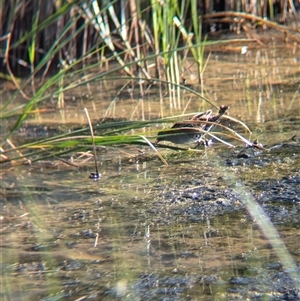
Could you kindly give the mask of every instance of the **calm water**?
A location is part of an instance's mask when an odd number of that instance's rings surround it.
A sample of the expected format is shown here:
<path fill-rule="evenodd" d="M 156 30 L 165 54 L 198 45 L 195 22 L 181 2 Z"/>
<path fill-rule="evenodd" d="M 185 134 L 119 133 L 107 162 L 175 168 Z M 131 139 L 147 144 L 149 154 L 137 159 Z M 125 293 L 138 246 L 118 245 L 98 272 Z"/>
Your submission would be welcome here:
<path fill-rule="evenodd" d="M 2 277 L 1 296 L 3 300 L 239 300 L 260 298 L 264 300 L 283 300 L 282 288 L 290 282 L 274 249 L 243 205 L 236 189 L 245 183 L 245 192 L 256 196 L 265 193 L 260 184 L 267 186 L 277 180 L 280 187 L 282 178 L 300 179 L 299 147 L 266 165 L 225 166 L 222 149 L 229 150 L 224 146 L 214 146 L 210 149 L 188 154 L 166 152 L 167 168 L 157 159 L 135 161 L 138 150 L 126 147 L 110 148 L 99 156 L 102 178 L 98 182 L 87 179 L 93 168 L 92 159 L 81 168 L 75 168 L 61 163 L 39 162 L 31 166 L 10 167 L 1 169 L 2 185 L 1 205 Z M 299 63 L 300 55 L 279 48 L 267 52 L 253 50 L 250 56 L 213 54 L 205 73 L 205 96 L 218 105 L 230 105 L 230 115 L 246 122 L 253 131 L 253 138 L 268 145 L 289 139 L 300 131 Z M 86 124 L 83 107 L 88 108 L 93 120 L 105 117 L 140 119 L 157 118 L 161 113 L 157 94 L 153 93 L 142 102 L 135 94 L 123 93 L 112 107 L 111 102 L 120 83 L 110 83 L 107 87 L 102 83 L 72 91 L 66 96 L 66 110 L 49 112 L 27 122 L 34 125 L 43 124 L 51 125 Z M 285 215 L 271 218 L 294 261 L 299 265 L 299 201 L 295 201 L 278 204 L 278 212 Z M 167 97 L 164 101 L 163 116 L 201 111 L 211 107 L 189 94 L 182 92 L 181 103 L 171 105 Z M 184 75 L 192 84 L 194 71 L 188 69 Z M 144 147 L 145 157 L 154 155 Z M 93 94 L 93 99 L 81 97 L 88 93 Z M 270 180 L 268 185 L 262 183 L 266 179 Z M 291 294 L 284 300 L 293 300 Z M 268 211 L 269 201 L 264 205 Z M 160 124 L 154 130 L 162 129 Z"/>

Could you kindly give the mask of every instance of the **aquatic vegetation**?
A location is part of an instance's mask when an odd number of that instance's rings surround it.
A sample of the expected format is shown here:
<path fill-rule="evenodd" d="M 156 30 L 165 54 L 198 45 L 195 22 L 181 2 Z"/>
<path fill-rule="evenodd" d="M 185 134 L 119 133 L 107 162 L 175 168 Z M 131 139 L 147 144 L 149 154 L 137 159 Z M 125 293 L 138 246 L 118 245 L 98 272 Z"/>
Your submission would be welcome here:
<path fill-rule="evenodd" d="M 3 288 L 1 294 L 4 300 L 92 299 L 156 300 L 174 297 L 179 300 L 220 299 L 247 299 L 294 298 L 299 296 L 299 270 L 296 266 L 299 217 L 299 103 L 298 19 L 291 1 L 283 1 L 290 6 L 281 9 L 280 20 L 276 20 L 275 1 L 255 1 L 255 6 L 244 6 L 248 1 L 218 1 L 228 4 L 228 11 L 215 9 L 214 1 L 43 1 L 1 1 L 0 36 L 3 63 L 0 67 L 2 101 L 1 106 L 1 232 L 3 240 Z M 191 144 L 178 144 L 178 135 L 192 131 Z M 224 104 L 230 107 L 228 115 L 220 108 Z"/>

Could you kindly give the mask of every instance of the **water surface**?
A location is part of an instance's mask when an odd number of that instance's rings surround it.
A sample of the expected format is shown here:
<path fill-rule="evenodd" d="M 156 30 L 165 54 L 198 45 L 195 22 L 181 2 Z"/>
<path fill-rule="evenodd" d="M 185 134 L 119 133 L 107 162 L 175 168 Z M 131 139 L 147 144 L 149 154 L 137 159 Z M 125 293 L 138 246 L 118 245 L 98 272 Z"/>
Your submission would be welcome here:
<path fill-rule="evenodd" d="M 210 148 L 187 153 L 161 150 L 170 165 L 166 168 L 148 147 L 141 147 L 145 154 L 142 158 L 138 150 L 130 147 L 110 147 L 106 150 L 99 150 L 99 159 L 102 176 L 98 182 L 87 178 L 94 169 L 92 159 L 78 169 L 57 161 L 37 162 L 30 166 L 2 167 L 1 223 L 2 245 L 2 300 L 246 300 L 299 300 L 299 283 L 293 283 L 273 247 L 245 207 L 240 188 L 257 200 L 270 218 L 294 261 L 299 264 L 299 201 L 300 172 L 299 145 L 295 142 L 291 148 L 279 147 L 277 152 L 241 159 L 235 158 L 238 152 L 216 143 Z M 299 134 L 300 127 L 299 68 L 299 54 L 276 48 L 272 50 L 254 50 L 247 56 L 236 54 L 225 55 L 216 53 L 211 56 L 204 78 L 204 94 L 217 105 L 230 105 L 230 115 L 246 122 L 253 132 L 252 137 L 267 146 L 279 144 Z M 181 103 L 171 104 L 166 95 L 161 111 L 159 96 L 155 91 L 141 101 L 137 92 L 121 94 L 112 106 L 111 102 L 122 82 L 110 82 L 109 85 L 100 83 L 67 92 L 65 109 L 48 111 L 26 122 L 25 127 L 47 125 L 46 132 L 52 127 L 62 126 L 62 132 L 69 127 L 87 125 L 82 108 L 87 106 L 93 121 L 106 117 L 112 118 L 148 119 L 175 114 L 197 112 L 211 107 L 188 92 L 182 91 Z M 201 90 L 193 81 L 192 67 L 184 75 L 196 90 Z M 23 140 L 25 135 L 16 134 L 15 139 Z M 162 125 L 154 125 L 153 130 L 160 130 Z M 294 273 L 300 273 L 294 265 Z M 232 124 L 238 131 L 241 127 Z"/>

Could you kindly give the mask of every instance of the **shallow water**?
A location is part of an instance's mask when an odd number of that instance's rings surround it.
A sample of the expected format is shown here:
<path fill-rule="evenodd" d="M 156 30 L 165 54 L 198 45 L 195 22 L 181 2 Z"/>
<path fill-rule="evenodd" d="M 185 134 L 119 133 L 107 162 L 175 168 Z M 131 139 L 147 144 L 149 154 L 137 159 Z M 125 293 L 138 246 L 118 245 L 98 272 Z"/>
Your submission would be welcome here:
<path fill-rule="evenodd" d="M 244 196 L 248 194 L 258 201 L 277 230 L 290 255 L 299 267 L 300 155 L 299 144 L 293 142 L 287 147 L 279 147 L 272 152 L 245 158 L 236 158 L 239 152 L 217 144 L 208 149 L 185 153 L 166 151 L 165 156 L 170 166 L 166 167 L 145 147 L 145 158 L 135 159 L 139 151 L 127 147 L 110 148 L 99 155 L 101 180 L 88 180 L 89 172 L 95 171 L 91 159 L 84 167 L 74 168 L 61 163 L 54 165 L 50 162 L 38 162 L 30 166 L 2 168 L 1 224 L 2 244 L 2 287 L 1 296 L 3 300 L 243 300 L 299 300 L 299 283 L 292 283 L 291 274 L 299 275 L 299 269 L 294 266 L 288 271 L 283 268 L 278 251 L 254 221 L 244 204 Z M 288 140 L 300 131 L 299 69 L 299 57 L 291 52 L 274 49 L 270 51 L 251 52 L 250 56 L 213 54 L 205 73 L 205 91 L 216 104 L 230 105 L 230 115 L 246 122 L 253 131 L 252 138 L 268 146 Z M 82 125 L 87 123 L 81 109 L 87 106 L 94 121 L 103 117 L 140 119 L 157 118 L 160 114 L 158 96 L 154 93 L 142 103 L 137 96 L 122 94 L 116 102 L 114 109 L 107 109 L 120 83 L 111 83 L 107 89 L 100 84 L 89 87 L 94 99 L 81 97 L 88 92 L 76 90 L 66 96 L 66 108 L 62 112 L 51 111 L 27 122 L 27 126 L 42 124 Z M 164 115 L 202 111 L 211 108 L 188 94 L 183 93 L 181 106 L 170 105 L 167 99 L 164 103 Z M 184 76 L 189 80 L 193 78 L 190 70 Z M 241 186 L 245 194 L 241 195 Z"/>

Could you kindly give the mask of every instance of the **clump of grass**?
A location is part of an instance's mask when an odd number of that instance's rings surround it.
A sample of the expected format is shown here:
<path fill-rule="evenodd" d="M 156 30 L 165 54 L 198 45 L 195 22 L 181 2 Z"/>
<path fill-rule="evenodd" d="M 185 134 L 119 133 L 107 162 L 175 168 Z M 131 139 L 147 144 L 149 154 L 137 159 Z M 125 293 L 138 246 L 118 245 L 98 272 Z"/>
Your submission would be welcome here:
<path fill-rule="evenodd" d="M 179 84 L 183 81 L 182 74 L 186 67 L 186 56 L 191 53 L 198 68 L 198 81 L 201 85 L 201 95 L 204 96 L 204 74 L 209 58 L 204 56 L 206 47 L 220 44 L 202 37 L 202 22 L 211 21 L 217 22 L 224 16 L 243 18 L 250 21 L 254 21 L 285 32 L 290 40 L 298 41 L 291 29 L 251 14 L 231 13 L 216 13 L 199 17 L 197 1 L 183 2 L 179 5 L 176 1 L 161 2 L 153 1 L 150 6 L 132 1 L 120 3 L 125 6 L 118 10 L 118 1 L 99 4 L 96 0 L 89 3 L 79 1 L 47 2 L 47 6 L 43 5 L 42 1 L 33 1 L 29 3 L 22 1 L 17 5 L 11 1 L 2 3 L 2 16 L 6 14 L 8 18 L 1 18 L 2 22 L 1 42 L 4 46 L 4 67 L 7 74 L 2 73 L 2 77 L 12 81 L 18 90 L 2 105 L 2 118 L 8 117 L 23 109 L 22 117 L 19 118 L 12 132 L 18 128 L 32 110 L 36 109 L 50 95 L 45 93 L 50 90 L 60 96 L 56 107 L 61 109 L 64 105 L 64 93 L 69 89 L 82 85 L 87 85 L 94 80 L 101 80 L 109 75 L 107 69 L 97 78 L 87 76 L 90 68 L 86 62 L 92 57 L 97 57 L 98 61 L 93 66 L 99 65 L 103 71 L 108 67 L 109 62 L 114 61 L 118 62 L 122 71 L 132 78 L 139 87 L 142 96 L 145 91 L 145 86 L 149 83 L 158 82 L 160 86 L 160 100 L 163 105 L 163 87 L 166 86 L 168 91 L 170 112 L 174 109 L 182 109 L 182 88 Z M 20 93 L 29 103 L 17 107 L 11 110 L 7 110 L 8 104 L 13 104 L 14 100 Z M 66 81 L 66 77 L 73 74 L 85 79 L 82 83 Z M 266 8 L 265 2 L 257 2 L 257 14 L 262 15 Z M 20 83 L 14 72 L 29 75 Z M 55 73 L 50 80 L 45 77 L 51 69 Z M 155 76 L 151 74 L 150 66 L 155 62 Z M 240 7 L 233 7 L 229 9 L 247 10 L 244 4 Z M 214 8 L 210 6 L 206 12 L 210 13 Z M 26 88 L 29 84 L 32 88 L 30 93 Z M 161 104 L 161 117 L 165 114 Z M 37 88 L 36 81 L 37 75 L 39 83 Z M 188 25 L 187 19 L 193 21 Z M 34 16 L 28 20 L 28 15 Z M 30 9 L 33 13 L 27 14 Z M 270 0 L 268 6 L 272 6 Z M 270 9 L 272 17 L 274 13 Z M 290 8 L 295 11 L 294 7 Z"/>
<path fill-rule="evenodd" d="M 123 71 L 128 75 L 117 78 L 138 86 L 140 90 L 142 111 L 146 84 L 152 86 L 155 82 L 159 87 L 161 118 L 166 114 L 163 112 L 164 90 L 166 86 L 170 110 L 167 116 L 174 111 L 185 111 L 188 104 L 182 106 L 183 92 L 190 92 L 213 106 L 218 107 L 205 96 L 204 74 L 210 57 L 205 58 L 205 50 L 207 46 L 214 46 L 232 41 L 208 41 L 202 34 L 202 22 L 208 19 L 219 18 L 225 15 L 220 13 L 209 16 L 199 17 L 197 3 L 193 0 L 189 3 L 183 1 L 180 6 L 176 1 L 165 2 L 153 1 L 148 8 L 131 0 L 121 11 L 117 11 L 117 2 L 99 3 L 95 0 L 89 3 L 77 1 L 57 3 L 52 1 L 47 4 L 55 13 L 48 15 L 41 1 L 33 2 L 27 6 L 21 1 L 19 7 L 11 3 L 3 4 L 2 14 L 9 11 L 7 24 L 5 23 L 2 41 L 5 45 L 4 65 L 7 69 L 9 79 L 15 83 L 17 90 L 1 107 L 1 119 L 16 118 L 15 124 L 3 139 L 2 147 L 7 139 L 11 139 L 27 118 L 33 114 L 39 114 L 39 109 L 47 100 L 57 96 L 57 109 L 64 108 L 64 95 L 72 89 L 82 86 L 86 86 L 95 81 L 99 82 L 116 79 L 112 74 Z M 200 84 L 200 94 L 183 84 L 182 72 L 186 67 L 188 54 L 192 54 L 192 58 L 197 66 L 198 83 Z M 232 17 L 243 17 L 248 20 L 259 22 L 282 31 L 286 28 L 256 16 L 238 13 L 228 13 Z M 35 12 L 28 28 L 21 28 L 17 20 L 28 7 Z M 18 64 L 25 66 L 29 75 L 20 83 L 12 71 Z M 138 132 L 137 136 L 126 137 L 121 135 L 115 137 L 120 139 L 119 143 L 145 143 Z M 52 141 L 37 141 L 42 147 L 48 147 L 55 141 L 55 147 L 62 148 L 63 144 L 58 136 Z M 20 93 L 28 101 L 17 106 L 13 106 L 15 100 Z M 116 143 L 110 132 L 109 137 L 97 142 L 107 144 Z M 53 65 L 59 63 L 59 67 L 50 78 L 46 76 Z M 88 74 L 91 69 L 100 66 L 101 70 L 99 74 Z M 112 70 L 107 64 L 116 60 L 120 65 Z M 135 129 L 144 123 L 128 125 L 128 130 Z M 149 66 L 155 62 L 155 75 L 151 74 Z M 43 35 L 48 37 L 43 49 L 41 42 Z M 17 50 L 25 45 L 26 56 Z M 95 63 L 86 63 L 93 57 L 99 57 Z M 81 50 L 73 47 L 83 41 Z M 65 143 L 78 146 L 76 141 Z M 32 88 L 30 93 L 26 88 L 29 84 Z M 187 27 L 188 17 L 192 21 Z M 29 146 L 25 143 L 21 148 Z M 129 18 L 125 11 L 130 12 Z M 7 30 L 13 27 L 13 32 Z M 37 77 L 40 81 L 37 86 Z M 144 113 L 141 118 L 145 120 Z M 151 24 L 149 29 L 146 24 Z"/>
<path fill-rule="evenodd" d="M 139 88 L 141 97 L 139 101 L 143 103 L 146 87 L 156 83 L 159 87 L 160 107 L 160 116 L 173 115 L 174 109 L 184 111 L 182 92 L 188 92 L 217 108 L 205 94 L 205 85 L 204 74 L 211 55 L 205 56 L 207 47 L 218 47 L 222 43 L 242 42 L 244 46 L 250 39 L 238 40 L 210 41 L 202 35 L 203 24 L 227 22 L 238 30 L 243 30 L 261 46 L 261 41 L 255 37 L 254 26 L 265 28 L 270 27 L 285 35 L 293 42 L 299 42 L 296 29 L 286 27 L 265 19 L 266 4 L 270 7 L 271 17 L 275 16 L 271 1 L 257 1 L 251 12 L 247 11 L 246 2 L 226 2 L 230 11 L 236 9 L 239 12 L 221 12 L 212 14 L 213 6 L 211 1 L 205 16 L 199 17 L 197 6 L 198 0 L 182 1 L 180 6 L 178 1 L 151 1 L 151 5 L 145 8 L 140 1 L 86 2 L 74 1 L 2 1 L 0 5 L 2 14 L 0 30 L 0 41 L 4 46 L 3 57 L 5 70 L 0 73 L 0 77 L 13 82 L 17 90 L 8 100 L 1 105 L 1 119 L 15 118 L 15 122 L 9 133 L 2 137 L 1 163 L 18 164 L 31 163 L 54 158 L 73 166 L 81 166 L 91 159 L 90 150 L 93 143 L 97 148 L 127 146 L 153 150 L 160 155 L 152 142 L 157 133 L 149 127 L 153 124 L 175 122 L 180 116 L 150 120 L 144 120 L 115 122 L 94 126 L 100 134 L 91 137 L 88 127 L 53 137 L 19 145 L 13 144 L 14 135 L 28 117 L 39 113 L 38 109 L 54 96 L 58 96 L 57 109 L 64 108 L 64 95 L 74 88 L 86 86 L 95 81 L 100 82 L 117 79 L 114 72 L 122 72 L 127 75 L 118 78 L 126 83 L 131 82 Z M 296 267 L 270 223 L 241 185 L 236 190 L 241 196 L 253 218 L 259 221 L 259 225 L 266 235 L 270 232 L 270 241 L 275 237 L 280 243 L 274 246 L 279 249 L 279 259 L 289 268 Z M 182 75 L 187 66 L 187 58 L 190 53 L 198 70 L 197 74 L 200 87 L 200 93 L 184 85 Z M 223 132 L 208 132 L 203 134 L 220 140 L 226 144 L 228 138 L 250 145 L 249 141 L 237 132 L 225 127 Z M 167 91 L 169 107 L 167 114 L 163 110 L 165 90 Z M 22 95 L 26 101 L 19 105 L 13 105 L 18 95 Z M 119 66 L 111 70 L 109 63 L 116 60 Z M 90 70 L 97 67 L 100 71 L 96 74 L 90 74 Z M 79 161 L 73 162 L 64 158 L 78 157 Z M 125 6 L 118 13 L 117 9 L 120 3 Z M 155 75 L 151 71 L 154 62 Z M 174 149 L 180 149 L 175 146 L 165 146 Z M 232 177 L 236 184 L 240 181 Z M 297 280 L 292 271 L 292 279 Z M 28 13 L 27 9 L 31 9 L 33 13 Z M 190 17 L 191 23 L 186 22 Z M 162 155 L 161 160 L 166 164 Z"/>
<path fill-rule="evenodd" d="M 156 139 L 157 132 L 151 129 L 151 124 L 166 123 L 172 123 L 179 119 L 177 115 L 172 117 L 147 121 L 122 121 L 105 123 L 95 126 L 95 130 L 103 134 L 94 136 L 92 126 L 90 120 L 88 127 L 52 137 L 28 143 L 25 143 L 19 146 L 14 146 L 9 140 L 9 147 L 2 148 L 2 159 L 1 163 L 8 163 L 19 164 L 30 163 L 38 161 L 42 161 L 49 158 L 58 158 L 68 155 L 72 156 L 73 153 L 80 151 L 88 152 L 92 146 L 94 149 L 94 158 L 96 158 L 96 151 L 95 147 L 99 148 L 104 147 L 116 147 L 121 145 L 136 146 L 143 147 L 144 151 L 148 145 L 148 150 L 152 149 L 165 165 L 168 165 L 164 158 L 153 144 Z M 230 147 L 234 147 L 233 143 L 228 143 L 225 139 L 229 138 L 243 143 L 249 146 L 253 146 L 253 144 L 239 133 L 219 123 L 211 122 L 205 122 L 211 125 L 208 131 L 203 130 L 199 128 L 199 132 L 204 136 L 208 136 Z M 248 127 L 242 122 L 232 117 L 224 116 L 224 118 L 228 118 L 232 122 L 238 123 L 249 133 L 251 133 Z M 216 126 L 222 128 L 226 131 L 222 133 L 211 130 Z M 159 145 L 160 148 L 165 147 L 180 150 L 184 149 L 175 146 Z"/>

